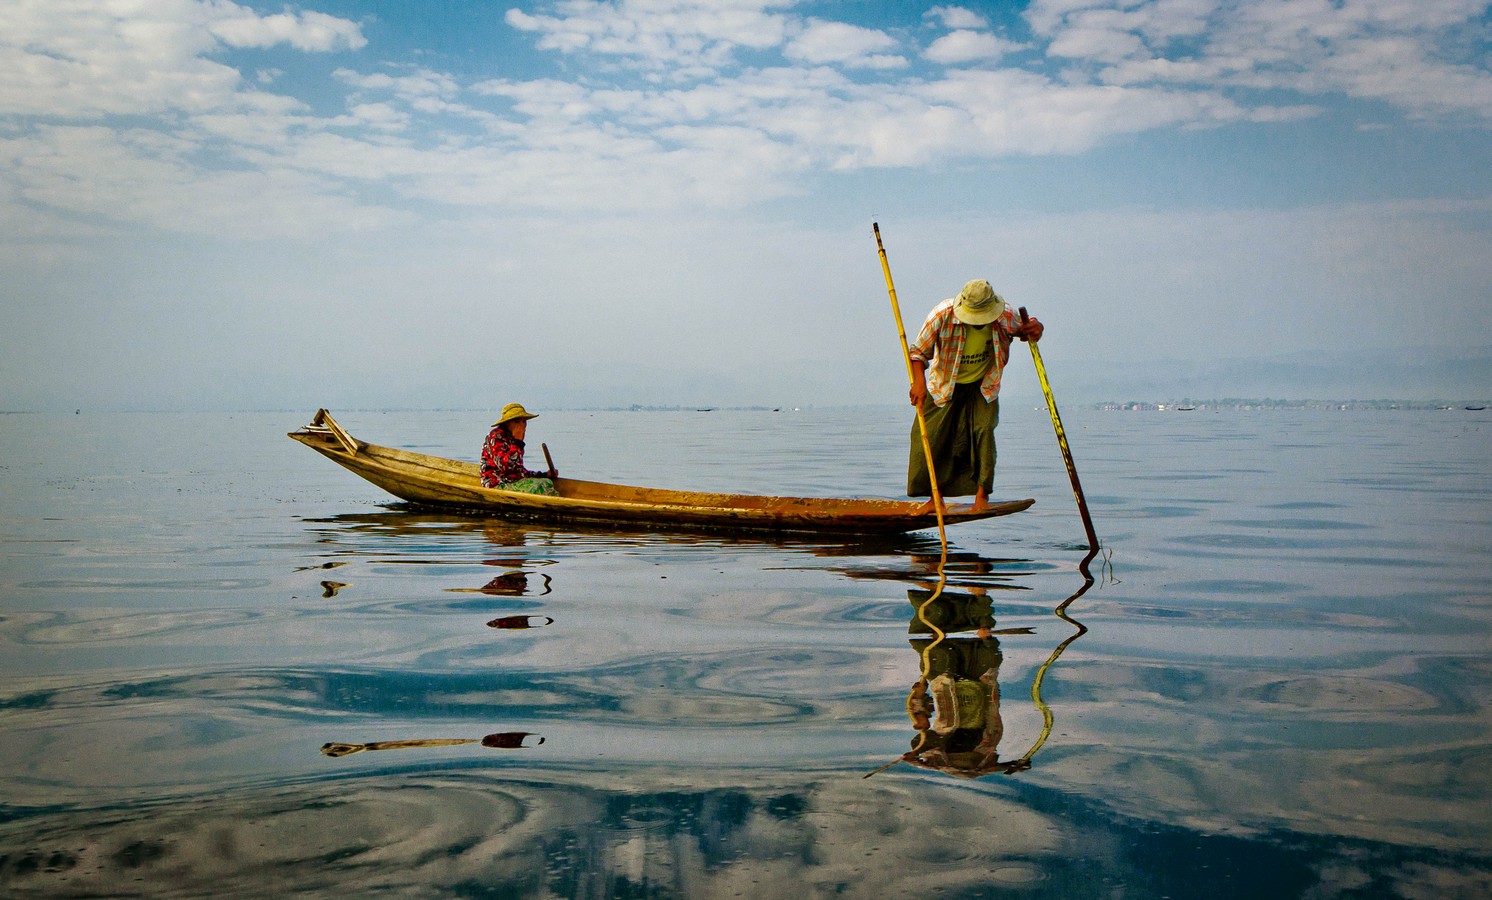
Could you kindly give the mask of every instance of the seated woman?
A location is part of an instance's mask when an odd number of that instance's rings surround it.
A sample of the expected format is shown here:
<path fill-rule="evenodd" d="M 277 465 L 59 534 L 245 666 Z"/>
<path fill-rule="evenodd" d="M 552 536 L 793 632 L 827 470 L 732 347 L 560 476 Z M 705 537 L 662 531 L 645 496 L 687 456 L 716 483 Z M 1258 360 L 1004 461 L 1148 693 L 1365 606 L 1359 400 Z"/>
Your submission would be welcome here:
<path fill-rule="evenodd" d="M 554 481 L 558 472 L 552 468 L 547 472 L 528 470 L 524 467 L 524 440 L 528 420 L 536 417 L 519 404 L 511 403 L 504 407 L 501 416 L 494 424 L 485 442 L 482 453 L 481 480 L 484 487 L 537 494 L 558 495 Z"/>

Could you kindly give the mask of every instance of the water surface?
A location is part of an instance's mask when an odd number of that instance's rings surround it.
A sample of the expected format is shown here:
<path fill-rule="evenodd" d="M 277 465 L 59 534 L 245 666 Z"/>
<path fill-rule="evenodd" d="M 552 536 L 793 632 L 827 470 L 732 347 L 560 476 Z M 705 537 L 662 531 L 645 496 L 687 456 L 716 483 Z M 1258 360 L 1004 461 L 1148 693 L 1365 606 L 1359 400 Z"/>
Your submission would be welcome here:
<path fill-rule="evenodd" d="M 913 606 L 937 578 L 936 532 L 870 542 L 544 527 L 411 510 L 283 436 L 310 414 L 0 416 L 0 890 L 11 896 L 288 894 L 570 897 L 661 896 L 1387 896 L 1484 897 L 1492 887 L 1489 617 L 1492 573 L 1492 418 L 1468 411 L 1063 411 L 1104 551 L 1085 584 L 1083 531 L 1044 410 L 1002 409 L 996 498 L 1037 498 L 1028 513 L 950 529 L 947 597 L 994 620 L 990 639 L 962 631 L 949 646 L 996 673 L 999 739 L 986 775 L 897 762 L 923 739 L 908 712 L 908 693 L 923 671 Z M 906 459 L 904 410 L 659 412 L 544 411 L 529 430 L 567 475 L 670 487 L 823 496 L 899 496 Z M 491 419 L 481 412 L 349 412 L 338 419 L 366 441 L 472 459 Z"/>

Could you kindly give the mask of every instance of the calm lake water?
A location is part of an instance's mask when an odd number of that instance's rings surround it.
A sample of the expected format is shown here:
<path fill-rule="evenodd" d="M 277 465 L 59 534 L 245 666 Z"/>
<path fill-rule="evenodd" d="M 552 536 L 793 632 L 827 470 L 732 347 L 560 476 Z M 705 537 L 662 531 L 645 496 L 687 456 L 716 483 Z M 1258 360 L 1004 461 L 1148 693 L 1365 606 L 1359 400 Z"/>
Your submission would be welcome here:
<path fill-rule="evenodd" d="M 908 714 L 908 692 L 923 672 L 913 604 L 937 577 L 936 531 L 871 544 L 518 525 L 409 510 L 285 436 L 313 413 L 0 415 L 0 893 L 10 897 L 308 895 L 477 897 L 1482 897 L 1492 894 L 1492 413 L 1467 411 L 1062 411 L 1105 554 L 1083 588 L 1084 533 L 1044 409 L 1006 407 L 1000 429 L 996 498 L 1035 498 L 1026 514 L 951 528 L 945 599 L 991 617 L 995 635 L 950 637 L 939 659 L 993 673 L 1000 705 L 968 718 L 998 754 L 980 778 L 896 761 L 913 746 L 928 746 Z M 532 459 L 547 442 L 562 473 L 673 488 L 896 497 L 903 491 L 908 411 L 542 412 L 529 431 Z M 339 412 L 352 434 L 372 442 L 473 459 L 490 412 Z"/>

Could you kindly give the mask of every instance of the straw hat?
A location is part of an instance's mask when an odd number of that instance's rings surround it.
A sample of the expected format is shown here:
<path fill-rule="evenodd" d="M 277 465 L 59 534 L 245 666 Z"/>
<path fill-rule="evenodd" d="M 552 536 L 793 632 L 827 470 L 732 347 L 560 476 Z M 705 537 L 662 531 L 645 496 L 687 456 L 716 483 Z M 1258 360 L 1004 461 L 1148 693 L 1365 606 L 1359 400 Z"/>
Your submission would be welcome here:
<path fill-rule="evenodd" d="M 983 325 L 992 322 L 1003 314 L 1005 307 L 1003 299 L 995 293 L 987 280 L 975 279 L 966 283 L 957 297 L 954 308 L 955 315 L 961 322 L 971 325 Z"/>
<path fill-rule="evenodd" d="M 509 421 L 516 420 L 527 420 L 537 417 L 537 414 L 529 413 L 521 404 L 515 403 L 509 403 L 503 409 L 500 418 L 493 424 L 493 428 L 497 426 Z"/>

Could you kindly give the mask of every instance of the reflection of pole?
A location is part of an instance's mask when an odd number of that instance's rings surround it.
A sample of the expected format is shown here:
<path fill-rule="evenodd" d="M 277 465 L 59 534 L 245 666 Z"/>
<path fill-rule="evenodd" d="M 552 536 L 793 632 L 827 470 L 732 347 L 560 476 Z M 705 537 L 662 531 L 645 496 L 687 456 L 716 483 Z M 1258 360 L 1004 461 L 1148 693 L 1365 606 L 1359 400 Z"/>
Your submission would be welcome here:
<path fill-rule="evenodd" d="M 1084 578 L 1082 586 L 1054 609 L 1054 614 L 1078 629 L 1056 647 L 1045 662 L 1039 667 L 1032 682 L 1031 693 L 1033 703 L 1043 716 L 1043 726 L 1039 738 L 1019 760 L 1026 765 L 1048 739 L 1053 728 L 1054 718 L 1052 711 L 1042 698 L 1041 688 L 1046 672 L 1070 644 L 1087 632 L 1087 627 L 1067 615 L 1066 608 L 1080 597 L 1093 585 L 1095 580 L 1089 569 L 1089 565 L 1099 552 L 1096 540 L 1078 567 Z"/>
<path fill-rule="evenodd" d="M 936 634 L 935 639 L 920 651 L 920 678 L 925 683 L 929 676 L 931 650 L 946 639 L 946 633 L 934 623 L 926 617 L 925 612 L 931 603 L 938 599 L 946 583 L 946 575 L 940 565 L 939 574 L 939 580 L 932 594 L 917 607 L 916 617 Z"/>

